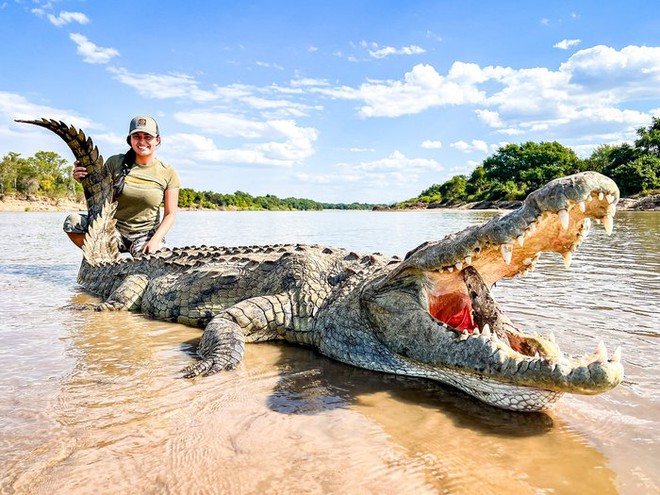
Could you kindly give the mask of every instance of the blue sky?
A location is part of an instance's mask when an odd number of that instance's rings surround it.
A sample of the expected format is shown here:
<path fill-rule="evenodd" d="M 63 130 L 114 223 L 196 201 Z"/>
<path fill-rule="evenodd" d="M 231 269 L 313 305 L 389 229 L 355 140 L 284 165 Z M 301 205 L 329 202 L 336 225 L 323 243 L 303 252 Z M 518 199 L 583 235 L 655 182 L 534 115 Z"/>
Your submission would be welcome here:
<path fill-rule="evenodd" d="M 328 202 L 394 202 L 414 197 L 424 189 L 460 173 L 467 174 L 504 144 L 556 140 L 586 157 L 595 146 L 634 140 L 634 131 L 660 115 L 660 12 L 655 1 L 376 1 L 344 0 L 171 2 L 167 1 L 60 1 L 0 0 L 0 155 L 13 151 L 29 156 L 40 150 L 54 151 L 71 160 L 71 154 L 57 138 L 43 130 L 13 123 L 13 119 L 46 117 L 63 120 L 86 130 L 106 157 L 126 150 L 125 137 L 131 116 L 148 113 L 159 120 L 163 141 L 158 156 L 178 169 L 183 187 L 227 193 L 239 190 L 252 194 L 303 197 Z"/>

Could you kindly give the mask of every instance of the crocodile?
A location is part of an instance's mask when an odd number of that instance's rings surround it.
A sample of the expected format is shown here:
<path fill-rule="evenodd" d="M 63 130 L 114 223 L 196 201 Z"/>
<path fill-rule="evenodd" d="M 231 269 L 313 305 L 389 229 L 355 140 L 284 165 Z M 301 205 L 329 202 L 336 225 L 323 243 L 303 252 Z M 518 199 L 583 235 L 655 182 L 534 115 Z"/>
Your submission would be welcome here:
<path fill-rule="evenodd" d="M 435 380 L 457 388 L 486 403 L 513 411 L 539 411 L 549 409 L 564 393 L 599 394 L 616 387 L 624 378 L 620 347 L 610 355 L 602 342 L 590 353 L 575 357 L 562 352 L 552 334 L 541 336 L 519 330 L 493 299 L 490 288 L 501 279 L 523 276 L 534 269 L 542 251 L 561 253 L 567 266 L 594 223 L 600 223 L 610 235 L 619 191 L 614 181 L 596 172 L 584 172 L 556 179 L 528 195 L 519 208 L 435 241 L 427 241 L 401 257 L 373 253 L 361 254 L 342 248 L 297 244 L 228 247 L 196 246 L 178 247 L 132 258 L 119 255 L 114 233 L 114 211 L 107 173 L 97 146 L 81 131 L 60 121 L 43 119 L 24 121 L 51 130 L 65 140 L 77 160 L 89 169 L 83 183 L 91 220 L 77 282 L 101 299 L 92 309 L 137 311 L 149 317 L 203 328 L 197 351 L 199 358 L 182 371 L 184 377 L 193 378 L 235 368 L 242 362 L 246 343 L 280 340 L 310 347 L 325 356 L 350 365 L 376 371 Z"/>

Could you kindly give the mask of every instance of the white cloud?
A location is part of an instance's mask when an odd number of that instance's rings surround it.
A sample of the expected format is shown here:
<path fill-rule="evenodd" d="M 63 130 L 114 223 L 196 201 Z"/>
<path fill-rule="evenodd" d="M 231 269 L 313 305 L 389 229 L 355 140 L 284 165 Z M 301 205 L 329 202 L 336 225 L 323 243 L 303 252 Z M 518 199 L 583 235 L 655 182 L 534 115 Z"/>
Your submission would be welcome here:
<path fill-rule="evenodd" d="M 379 48 L 377 44 L 374 49 L 369 50 L 369 55 L 375 58 L 379 59 L 387 57 L 393 55 L 412 55 L 421 54 L 427 51 L 421 47 L 415 45 L 405 46 L 400 48 L 390 47 L 388 46 Z"/>
<path fill-rule="evenodd" d="M 271 119 L 298 117 L 308 116 L 311 112 L 322 110 L 321 106 L 314 106 L 282 98 L 282 94 L 292 98 L 303 95 L 303 87 L 324 83 L 316 80 L 300 80 L 296 82 L 297 87 L 290 88 L 273 85 L 261 88 L 239 84 L 224 86 L 213 85 L 211 89 L 202 89 L 199 82 L 192 76 L 182 73 L 155 74 L 151 73 L 132 73 L 123 68 L 112 67 L 107 69 L 116 80 L 133 88 L 143 97 L 155 99 L 177 99 L 205 103 L 219 101 L 234 106 L 241 105 L 260 111 L 262 115 Z"/>
<path fill-rule="evenodd" d="M 57 16 L 48 13 L 47 18 L 53 25 L 57 27 L 61 27 L 67 24 L 74 22 L 84 25 L 89 23 L 89 19 L 84 13 L 76 12 L 63 11 Z"/>
<path fill-rule="evenodd" d="M 209 91 L 200 89 L 196 80 L 189 75 L 180 73 L 158 74 L 144 74 L 132 73 L 122 68 L 109 68 L 108 71 L 112 73 L 116 80 L 133 88 L 143 97 L 157 99 L 183 98 L 198 102 L 207 102 L 217 100 L 223 96 L 222 91 Z M 240 88 L 230 88 L 230 95 L 235 96 L 250 94 Z"/>
<path fill-rule="evenodd" d="M 357 88 L 344 87 L 327 89 L 317 88 L 316 91 L 335 98 L 362 100 L 366 103 L 360 110 L 360 115 L 366 117 L 374 117 L 378 116 L 393 117 L 409 114 L 416 114 L 433 107 L 478 103 L 484 100 L 485 94 L 476 88 L 476 83 L 488 77 L 475 65 L 456 62 L 446 77 L 441 76 L 432 66 L 425 64 L 415 65 L 410 72 L 406 73 L 403 81 L 370 81 Z"/>
<path fill-rule="evenodd" d="M 342 166 L 347 167 L 353 170 L 370 171 L 370 172 L 388 170 L 400 171 L 423 170 L 433 170 L 438 171 L 444 168 L 435 160 L 423 158 L 409 158 L 399 151 L 395 149 L 388 157 L 368 162 L 362 162 L 356 165 L 342 164 Z"/>
<path fill-rule="evenodd" d="M 276 120 L 258 121 L 231 114 L 201 110 L 200 111 L 178 112 L 174 116 L 177 121 L 199 129 L 205 134 L 214 134 L 239 140 L 237 147 L 230 149 L 219 149 L 210 138 L 190 137 L 195 135 L 180 135 L 173 140 L 176 146 L 187 146 L 196 157 L 214 162 L 226 161 L 236 163 L 244 163 L 264 165 L 290 166 L 302 162 L 315 152 L 313 145 L 318 137 L 318 132 L 315 128 L 301 127 L 291 120 Z"/>
<path fill-rule="evenodd" d="M 442 148 L 442 143 L 441 141 L 433 140 L 426 140 L 421 143 L 421 147 L 427 149 L 438 149 Z"/>
<path fill-rule="evenodd" d="M 44 118 L 57 120 L 87 131 L 94 128 L 98 129 L 100 126 L 88 119 L 79 115 L 74 111 L 32 102 L 23 96 L 15 93 L 0 91 L 0 145 L 5 152 L 12 151 L 27 157 L 41 150 L 53 151 L 68 160 L 73 162 L 73 156 L 64 142 L 54 134 L 40 127 L 14 122 L 15 119 L 32 120 Z"/>
<path fill-rule="evenodd" d="M 572 83 L 578 85 L 584 92 L 603 92 L 597 94 L 600 99 L 608 98 L 616 102 L 626 101 L 635 98 L 657 98 L 660 94 L 660 47 L 632 46 L 625 47 L 619 51 L 610 47 L 599 45 L 576 52 L 565 63 L 561 64 L 559 71 L 570 75 Z"/>
<path fill-rule="evenodd" d="M 273 68 L 279 70 L 284 70 L 284 67 L 277 64 L 266 62 L 261 61 L 257 61 L 256 64 L 258 67 L 267 68 Z"/>
<path fill-rule="evenodd" d="M 21 95 L 13 93 L 0 91 L 0 115 L 4 116 L 9 123 L 13 126 L 13 119 L 30 120 L 44 118 L 64 121 L 68 124 L 73 125 L 79 128 L 93 128 L 98 127 L 90 120 L 78 115 L 74 111 L 60 109 L 44 105 L 33 103 Z"/>
<path fill-rule="evenodd" d="M 474 139 L 469 143 L 463 140 L 458 141 L 450 144 L 450 147 L 456 149 L 465 153 L 469 153 L 477 151 L 485 153 L 488 153 L 489 149 L 488 145 L 485 141 L 479 140 Z"/>
<path fill-rule="evenodd" d="M 99 47 L 89 40 L 83 35 L 75 33 L 70 33 L 69 38 L 77 44 L 77 53 L 83 56 L 83 61 L 94 64 L 104 64 L 109 62 L 114 57 L 119 56 L 119 52 L 113 48 L 107 48 Z"/>
<path fill-rule="evenodd" d="M 580 39 L 565 39 L 552 46 L 555 48 L 566 50 L 581 43 Z"/>
<path fill-rule="evenodd" d="M 493 128 L 499 128 L 504 126 L 498 112 L 484 109 L 480 109 L 475 111 L 479 119 L 490 127 Z"/>
<path fill-rule="evenodd" d="M 328 81 L 323 79 L 303 78 L 292 80 L 290 82 L 291 86 L 296 87 L 321 86 L 325 87 L 329 85 Z"/>

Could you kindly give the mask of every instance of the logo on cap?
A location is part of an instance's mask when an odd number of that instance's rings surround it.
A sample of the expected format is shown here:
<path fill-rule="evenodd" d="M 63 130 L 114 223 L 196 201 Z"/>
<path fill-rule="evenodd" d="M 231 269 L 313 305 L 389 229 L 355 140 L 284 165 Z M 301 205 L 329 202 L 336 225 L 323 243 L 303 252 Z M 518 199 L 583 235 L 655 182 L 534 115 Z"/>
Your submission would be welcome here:
<path fill-rule="evenodd" d="M 143 127 L 147 125 L 146 119 L 140 118 L 137 122 L 137 127 Z"/>

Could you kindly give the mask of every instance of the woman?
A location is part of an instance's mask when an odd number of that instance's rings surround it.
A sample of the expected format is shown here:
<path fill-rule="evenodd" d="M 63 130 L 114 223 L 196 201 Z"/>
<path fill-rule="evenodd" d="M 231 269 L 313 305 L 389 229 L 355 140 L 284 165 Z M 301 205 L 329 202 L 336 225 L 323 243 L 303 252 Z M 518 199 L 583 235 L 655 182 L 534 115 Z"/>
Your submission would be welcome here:
<path fill-rule="evenodd" d="M 155 157 L 155 152 L 161 141 L 157 122 L 150 116 L 137 116 L 131 120 L 127 138 L 127 142 L 131 148 L 127 153 L 112 156 L 105 161 L 106 165 L 112 172 L 115 185 L 114 199 L 118 204 L 115 216 L 117 221 L 116 226 L 120 238 L 119 247 L 121 252 L 129 252 L 134 256 L 155 252 L 165 246 L 165 236 L 175 222 L 180 184 L 176 170 Z M 82 247 L 88 224 L 87 215 L 73 214 L 65 219 L 64 230 L 78 247 Z M 73 178 L 79 182 L 88 174 L 86 168 L 74 162 Z M 160 220 L 160 206 L 164 201 L 164 217 Z"/>

